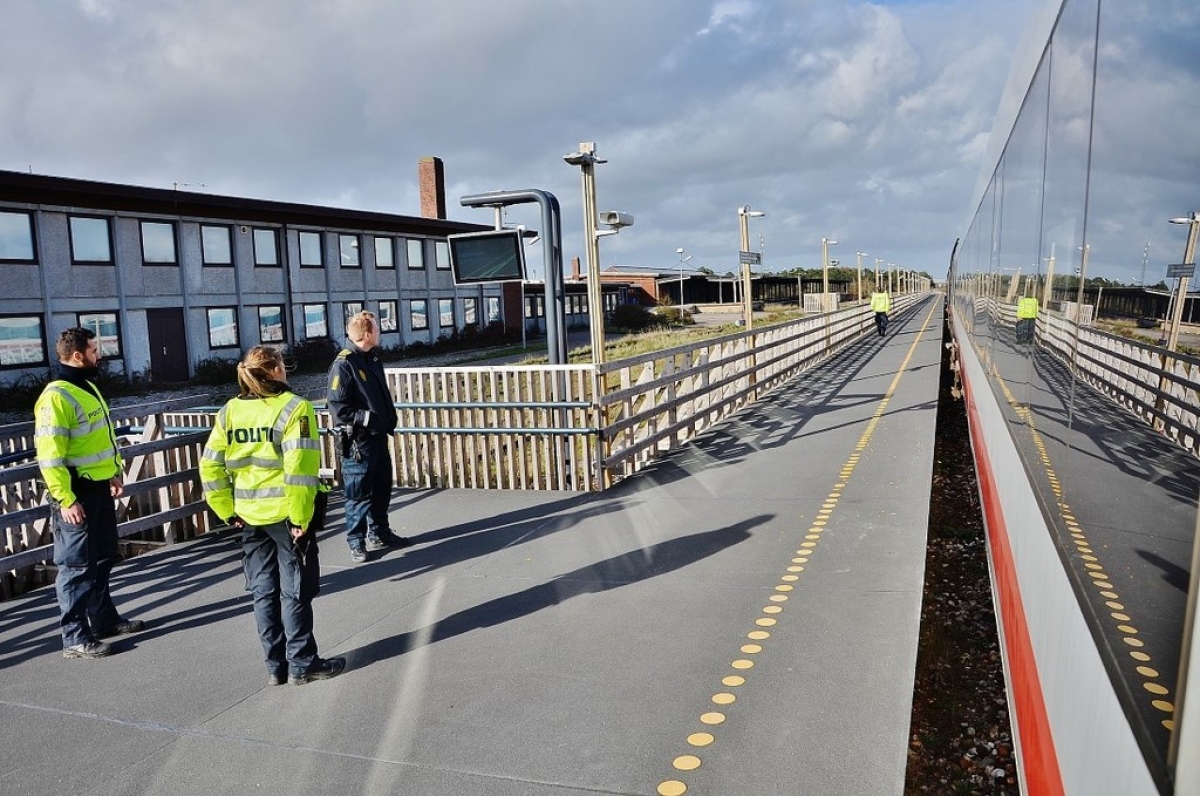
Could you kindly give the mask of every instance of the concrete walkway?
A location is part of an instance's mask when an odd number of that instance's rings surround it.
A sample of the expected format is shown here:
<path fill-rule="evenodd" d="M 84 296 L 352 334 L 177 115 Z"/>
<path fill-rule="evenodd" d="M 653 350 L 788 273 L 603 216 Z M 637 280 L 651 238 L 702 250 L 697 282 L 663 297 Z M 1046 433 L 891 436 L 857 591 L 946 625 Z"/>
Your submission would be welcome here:
<path fill-rule="evenodd" d="M 224 533 L 140 557 L 118 567 L 113 587 L 125 616 L 147 620 L 147 632 L 120 642 L 120 654 L 96 662 L 61 659 L 53 594 L 48 588 L 0 606 L 0 792 L 7 794 L 152 794 L 189 795 L 467 794 L 561 796 L 588 794 L 902 794 L 922 589 L 941 341 L 941 306 L 932 300 L 893 324 L 886 338 L 866 337 L 837 360 L 810 372 L 664 462 L 602 494 L 460 491 L 402 492 L 394 499 L 394 530 L 417 540 L 416 547 L 353 566 L 343 541 L 331 532 L 322 539 L 323 585 L 315 606 L 322 655 L 347 655 L 350 669 L 338 679 L 301 686 L 267 687 L 234 537 Z"/>

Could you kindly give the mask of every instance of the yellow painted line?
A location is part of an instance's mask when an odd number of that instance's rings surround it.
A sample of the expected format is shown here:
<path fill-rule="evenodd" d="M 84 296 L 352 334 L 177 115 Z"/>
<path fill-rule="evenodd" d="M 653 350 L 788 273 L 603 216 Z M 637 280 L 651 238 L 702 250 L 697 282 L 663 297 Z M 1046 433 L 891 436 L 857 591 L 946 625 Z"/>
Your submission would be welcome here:
<path fill-rule="evenodd" d="M 819 518 L 813 521 L 790 564 L 807 564 L 840 498 L 839 490 L 843 490 L 860 457 L 855 452 L 839 470 L 839 480 L 825 499 L 817 513 Z M 886 391 L 855 446 L 857 452 L 866 448 L 917 348 L 938 306 L 935 302 Z M 782 583 L 773 587 L 774 594 L 768 596 L 770 601 L 780 603 L 788 600 L 787 592 L 792 592 L 795 588 L 792 584 L 801 578 L 796 574 L 784 574 L 781 578 Z M 680 779 L 668 779 L 659 783 L 656 792 L 659 796 L 683 796 L 687 791 L 687 784 Z M 685 754 L 674 758 L 673 767 L 677 772 L 695 770 L 701 767 L 703 761 L 695 754 Z M 716 737 L 707 731 L 688 735 L 687 742 L 694 747 L 705 747 L 715 743 Z M 726 713 L 708 712 L 700 716 L 700 723 L 711 726 L 719 725 L 726 720 Z M 712 703 L 726 707 L 734 704 L 737 698 L 733 693 L 720 692 L 711 697 Z M 755 666 L 754 661 L 744 658 L 735 660 L 729 665 L 736 670 L 746 673 Z M 745 677 L 738 675 L 725 675 L 721 682 L 727 687 L 739 687 L 746 683 Z M 744 655 L 756 655 L 765 651 L 762 644 L 742 644 L 738 650 Z M 754 619 L 754 624 L 760 628 L 776 626 L 778 620 L 771 615 Z M 771 637 L 770 633 L 761 629 L 748 632 L 747 638 L 757 641 L 765 641 Z M 783 612 L 782 605 L 768 605 L 761 610 L 764 614 L 777 615 Z M 804 572 L 804 566 L 789 566 L 785 569 L 789 573 Z"/>
<path fill-rule="evenodd" d="M 1063 501 L 1059 481 L 1043 439 L 1035 424 L 1032 412 L 1017 401 L 1003 378 L 997 374 L 996 378 L 1009 405 L 1029 430 L 1047 481 L 1052 485 L 1060 516 L 1076 544 L 1078 556 L 1092 581 L 1106 600 L 1106 605 L 1115 611 L 1110 615 L 1117 623 L 1114 628 L 1122 634 L 1122 640 L 1130 649 L 1129 653 L 1132 659 L 1144 663 L 1151 663 L 1152 657 L 1141 650 L 1145 643 L 1134 637 L 1139 633 L 1132 621 L 1108 577 L 1070 506 Z M 1148 680 L 1142 684 L 1147 692 L 1162 696 L 1169 695 L 1169 689 L 1153 681 L 1159 676 L 1154 668 L 1139 665 L 1135 671 Z M 1173 716 L 1162 721 L 1164 728 L 1174 731 L 1173 704 L 1164 700 L 1152 700 L 1152 706 Z"/>

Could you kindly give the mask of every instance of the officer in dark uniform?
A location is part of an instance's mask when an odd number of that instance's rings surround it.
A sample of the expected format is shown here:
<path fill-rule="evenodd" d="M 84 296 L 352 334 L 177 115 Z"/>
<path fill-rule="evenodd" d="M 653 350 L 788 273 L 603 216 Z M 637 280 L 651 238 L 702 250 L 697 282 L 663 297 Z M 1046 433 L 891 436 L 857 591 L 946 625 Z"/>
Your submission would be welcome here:
<path fill-rule="evenodd" d="M 397 413 L 378 353 L 380 331 L 375 314 L 363 310 L 347 320 L 346 332 L 350 345 L 340 352 L 330 368 L 327 403 L 336 427 L 346 435 L 340 447 L 345 497 L 346 532 L 352 561 L 360 563 L 367 561 L 367 551 L 410 546 L 411 540 L 393 534 L 389 527 L 389 509 L 393 480 L 393 471 L 388 441 L 397 424 Z"/>

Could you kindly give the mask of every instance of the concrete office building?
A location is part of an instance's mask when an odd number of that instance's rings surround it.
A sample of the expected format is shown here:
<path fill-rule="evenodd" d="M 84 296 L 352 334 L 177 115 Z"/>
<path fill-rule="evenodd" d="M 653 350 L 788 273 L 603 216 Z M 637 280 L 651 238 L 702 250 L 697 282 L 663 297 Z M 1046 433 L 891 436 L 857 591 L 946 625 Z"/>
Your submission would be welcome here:
<path fill-rule="evenodd" d="M 54 342 L 62 328 L 78 325 L 97 330 L 111 371 L 169 382 L 189 379 L 198 361 L 215 357 L 233 359 L 258 342 L 285 345 L 320 338 L 342 339 L 345 317 L 364 308 L 380 316 L 384 347 L 431 341 L 454 330 L 503 320 L 500 284 L 455 286 L 450 264 L 446 235 L 491 229 L 487 226 L 446 221 L 441 161 L 427 157 L 418 164 L 423 216 L 415 217 L 96 182 L 0 170 L 0 263 L 3 267 L 3 288 L 0 292 L 0 385 L 10 384 L 27 374 L 44 376 L 55 359 Z"/>

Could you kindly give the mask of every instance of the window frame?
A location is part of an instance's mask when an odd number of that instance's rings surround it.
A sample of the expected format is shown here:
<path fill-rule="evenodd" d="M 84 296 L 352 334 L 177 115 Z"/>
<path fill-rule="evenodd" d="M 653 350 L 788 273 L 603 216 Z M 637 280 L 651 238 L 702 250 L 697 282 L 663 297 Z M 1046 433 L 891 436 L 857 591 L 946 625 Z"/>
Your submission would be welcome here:
<path fill-rule="evenodd" d="M 304 321 L 305 339 L 310 340 L 315 339 L 330 338 L 328 322 L 328 307 L 326 303 L 322 302 L 315 303 L 306 303 L 302 305 L 302 310 Z M 310 308 L 320 308 L 322 321 L 325 327 L 325 334 L 310 334 L 309 311 Z"/>
<path fill-rule="evenodd" d="M 10 209 L 0 209 L 0 216 L 25 216 L 28 226 L 29 258 L 13 258 L 0 256 L 0 263 L 9 264 L 38 264 L 38 250 L 34 214 L 29 211 Z"/>
<path fill-rule="evenodd" d="M 96 334 L 101 360 L 118 360 L 123 358 L 123 342 L 120 312 L 116 310 L 96 310 L 76 312 L 76 326 L 83 328 L 91 328 L 88 324 L 91 316 L 112 316 L 116 329 L 116 349 L 114 353 L 104 354 L 103 336 L 98 329 L 92 329 Z"/>
<path fill-rule="evenodd" d="M 453 298 L 437 298 L 438 305 L 439 323 L 439 329 L 455 329 L 455 303 Z M 447 315 L 449 315 L 449 323 L 444 323 Z"/>
<path fill-rule="evenodd" d="M 473 326 L 479 329 L 479 301 L 478 297 L 463 297 L 463 319 L 464 327 L 469 327 Z"/>
<path fill-rule="evenodd" d="M 68 219 L 68 233 L 71 261 L 72 265 L 114 265 L 113 252 L 112 222 L 111 217 L 81 214 L 69 214 Z M 86 222 L 103 222 L 106 237 L 107 259 L 88 259 L 80 258 L 77 254 L 75 221 Z"/>
<path fill-rule="evenodd" d="M 259 341 L 264 344 L 286 344 L 287 340 L 287 330 L 285 320 L 286 307 L 281 304 L 265 304 L 263 305 L 258 305 L 258 319 Z M 277 310 L 279 317 L 279 335 L 278 339 L 268 339 L 264 333 L 266 329 L 271 327 L 264 325 L 263 310 Z"/>
<path fill-rule="evenodd" d="M 234 254 L 232 229 L 229 225 L 215 224 L 200 224 L 201 262 L 203 267 L 234 267 Z M 208 245 L 206 231 L 224 231 L 228 257 L 228 262 L 214 261 L 209 259 Z"/>
<path fill-rule="evenodd" d="M 397 332 L 399 328 L 399 309 L 397 300 L 381 300 L 379 303 L 379 311 L 378 315 L 380 328 L 381 333 Z M 384 308 L 388 308 L 386 314 Z M 386 325 L 390 321 L 390 327 Z"/>
<path fill-rule="evenodd" d="M 411 299 L 409 308 L 410 320 L 410 331 L 429 331 L 428 299 Z M 422 325 L 417 325 L 417 319 L 418 315 L 424 319 Z M 421 308 L 420 311 L 416 310 L 419 304 Z"/>
<path fill-rule="evenodd" d="M 236 305 L 205 307 L 206 319 L 206 326 L 210 350 L 218 350 L 240 348 L 240 333 L 238 313 L 238 309 Z M 233 338 L 233 343 L 218 344 L 214 341 L 213 312 L 229 311 L 232 322 Z"/>
<path fill-rule="evenodd" d="M 30 319 L 36 321 L 37 331 L 37 340 L 42 357 L 36 361 L 25 361 L 6 363 L 0 358 L 0 370 L 6 370 L 45 366 L 49 364 L 49 356 L 45 334 L 46 326 L 45 319 L 42 314 L 10 313 L 0 314 L 0 321 L 7 319 Z"/>
<path fill-rule="evenodd" d="M 448 241 L 442 240 L 434 240 L 435 258 L 435 270 L 442 271 L 448 271 L 452 269 L 452 264 L 450 258 Z"/>
<path fill-rule="evenodd" d="M 159 267 L 178 267 L 179 263 L 178 244 L 178 234 L 175 222 L 144 219 L 139 219 L 139 235 L 141 247 L 142 266 Z M 171 246 L 171 259 L 149 259 L 147 249 L 147 239 L 146 235 L 147 227 L 158 228 L 166 227 L 170 234 Z"/>
<path fill-rule="evenodd" d="M 409 270 L 419 270 L 424 271 L 426 267 L 424 251 L 424 240 L 419 238 L 406 238 L 407 266 Z M 418 255 L 416 258 L 416 263 L 414 266 L 414 252 Z"/>
<path fill-rule="evenodd" d="M 338 249 L 339 255 L 338 259 L 340 268 L 347 269 L 362 269 L 361 235 L 356 234 L 338 233 Z M 353 262 L 348 262 L 346 257 L 348 247 L 353 253 Z"/>
<path fill-rule="evenodd" d="M 376 270 L 396 270 L 396 252 L 395 239 L 389 236 L 372 236 L 375 255 L 375 266 Z M 381 243 L 386 244 L 389 260 L 386 264 L 381 265 L 379 256 Z"/>
<path fill-rule="evenodd" d="M 312 230 L 298 230 L 298 256 L 300 268 L 317 269 L 322 269 L 325 267 L 324 256 L 324 237 L 322 231 Z M 305 241 L 312 237 L 316 238 L 318 262 L 306 261 L 306 254 L 307 256 Z"/>
<path fill-rule="evenodd" d="M 251 235 L 255 268 L 282 268 L 278 230 L 270 227 L 251 227 Z M 263 262 L 260 258 L 260 248 L 259 244 L 260 232 L 264 235 L 270 235 L 272 250 L 273 262 Z"/>

